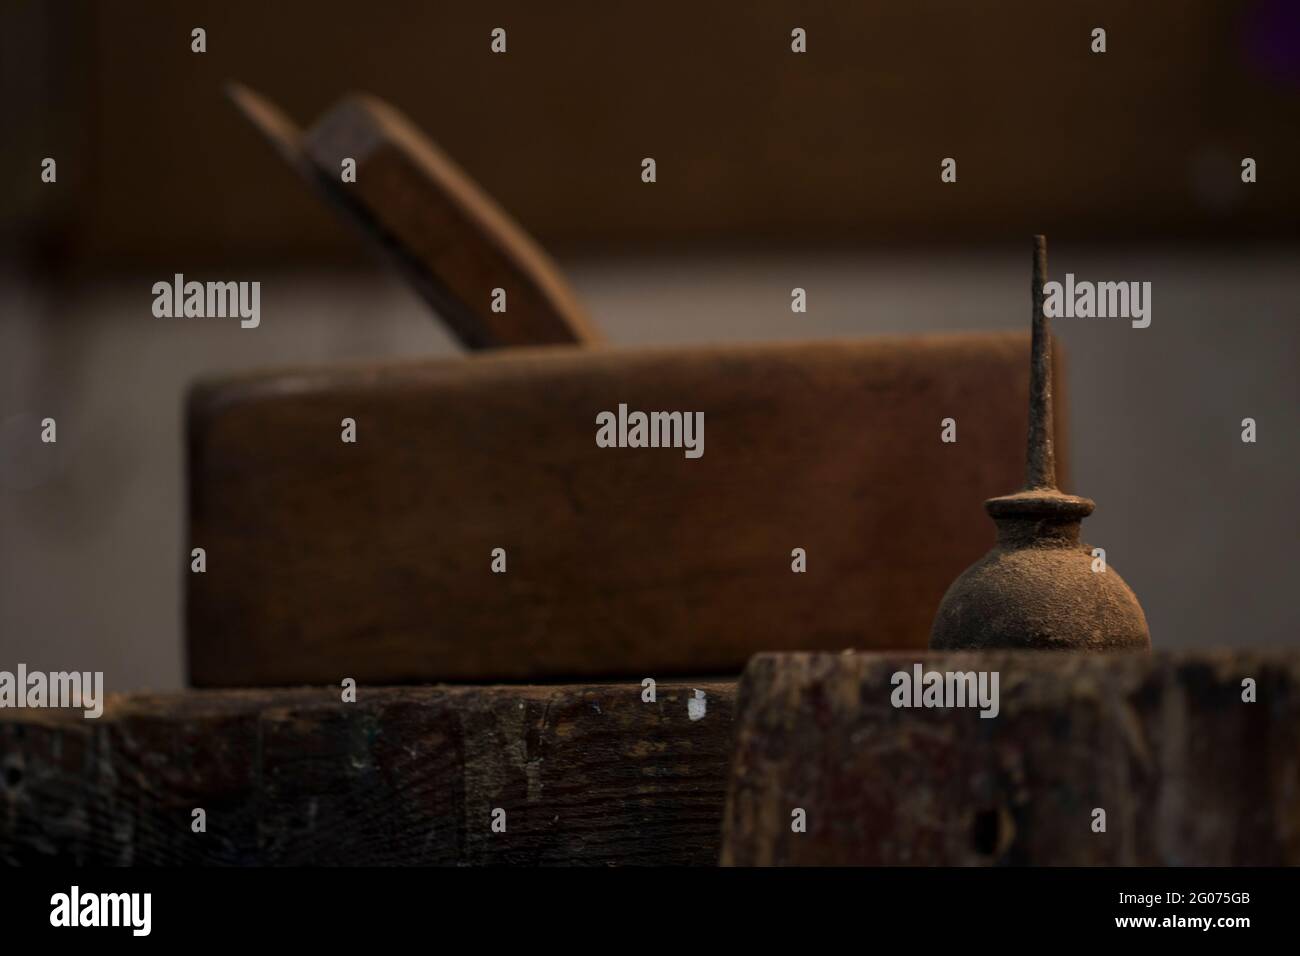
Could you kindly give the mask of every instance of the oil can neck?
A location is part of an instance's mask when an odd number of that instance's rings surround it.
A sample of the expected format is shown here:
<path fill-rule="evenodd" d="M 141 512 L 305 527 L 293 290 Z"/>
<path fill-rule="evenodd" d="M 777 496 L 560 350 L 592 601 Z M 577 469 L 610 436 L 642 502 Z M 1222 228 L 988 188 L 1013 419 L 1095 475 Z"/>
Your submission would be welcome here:
<path fill-rule="evenodd" d="M 1003 547 L 1069 547 L 1079 544 L 1081 521 L 1095 509 L 1095 503 L 1089 499 L 1062 493 L 1053 489 L 1040 489 L 989 499 L 985 508 L 998 526 L 998 544 Z"/>

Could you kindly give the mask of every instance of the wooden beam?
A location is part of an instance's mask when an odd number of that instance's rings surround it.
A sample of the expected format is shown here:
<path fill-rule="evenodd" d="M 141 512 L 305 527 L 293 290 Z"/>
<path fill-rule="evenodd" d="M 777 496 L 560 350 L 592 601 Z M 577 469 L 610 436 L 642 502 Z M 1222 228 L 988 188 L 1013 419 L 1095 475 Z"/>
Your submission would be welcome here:
<path fill-rule="evenodd" d="M 748 664 L 738 694 L 737 743 L 725 817 L 722 861 L 734 865 L 1294 865 L 1300 862 L 1300 805 L 1294 788 L 1300 776 L 1300 653 L 1216 652 L 1096 655 L 1037 652 L 943 654 L 759 655 Z M 911 674 L 919 661 L 926 671 L 999 673 L 999 713 L 983 719 L 977 709 L 923 709 L 893 707 L 896 672 Z M 1256 703 L 1243 702 L 1243 681 L 1255 680 Z M 806 813 L 806 832 L 793 832 L 794 810 Z M 1097 808 L 1105 810 L 1106 832 L 1094 831 Z"/>
<path fill-rule="evenodd" d="M 346 674 L 370 683 L 597 679 L 671 674 L 736 673 L 756 651 L 925 646 L 936 606 L 952 579 L 990 547 L 994 529 L 979 505 L 1020 482 L 1026 429 L 1027 335 L 985 334 L 791 344 L 630 350 L 536 349 L 444 361 L 311 369 L 229 379 L 196 389 L 189 407 L 189 549 L 206 549 L 206 573 L 186 573 L 190 679 L 198 686 L 333 684 Z M 632 410 L 701 412 L 705 422 L 703 456 L 692 460 L 679 448 L 604 448 L 596 446 L 597 416 L 624 403 Z M 942 420 L 957 419 L 957 442 L 941 442 Z M 356 443 L 339 440 L 343 418 L 356 420 Z M 807 573 L 792 572 L 794 548 L 806 550 Z M 495 548 L 506 551 L 506 573 L 492 573 Z"/>
<path fill-rule="evenodd" d="M 730 743 L 734 681 L 659 684 L 654 703 L 643 702 L 641 683 L 496 687 L 358 688 L 356 703 L 343 703 L 338 688 L 209 692 L 111 697 L 103 717 L 90 721 L 74 711 L 0 711 L 0 863 L 127 864 L 715 864 Z M 191 830 L 196 807 L 206 811 L 206 833 Z M 505 832 L 492 832 L 493 809 L 505 810 Z"/>

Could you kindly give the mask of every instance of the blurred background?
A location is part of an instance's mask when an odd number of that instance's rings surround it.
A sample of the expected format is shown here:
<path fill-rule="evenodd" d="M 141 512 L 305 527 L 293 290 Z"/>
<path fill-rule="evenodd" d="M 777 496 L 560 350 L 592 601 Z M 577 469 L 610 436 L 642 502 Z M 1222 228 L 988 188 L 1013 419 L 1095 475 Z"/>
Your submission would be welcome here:
<path fill-rule="evenodd" d="M 614 346 L 1028 327 L 1028 236 L 1047 232 L 1052 278 L 1151 281 L 1153 323 L 1141 331 L 1120 320 L 1059 320 L 1067 360 L 1072 478 L 1067 488 L 1099 501 L 1085 528 L 1141 598 L 1158 648 L 1283 644 L 1296 640 L 1297 410 L 1300 406 L 1300 176 L 1300 5 L 1283 0 L 1128 3 L 788 2 L 619 4 L 240 2 L 5 2 L 0 20 L 0 668 L 104 670 L 112 691 L 183 685 L 180 602 L 189 546 L 183 540 L 183 394 L 195 377 L 265 367 L 369 358 L 455 355 L 459 350 L 413 293 L 372 261 L 367 249 L 248 128 L 224 99 L 223 83 L 235 78 L 272 97 L 305 127 L 347 91 L 370 91 L 399 106 L 554 254 Z M 155 320 L 150 286 L 180 271 L 188 278 L 262 281 L 262 326 L 242 331 L 234 320 Z M 58 444 L 39 443 L 42 418 L 58 419 Z M 792 287 L 807 289 L 808 313 L 790 313 Z M 939 183 L 942 158 L 958 160 L 958 182 Z M 508 53 L 489 52 L 492 28 L 507 29 Z M 1258 443 L 1240 442 L 1242 418 L 1257 419 Z M 1089 52 L 1093 27 L 1107 29 L 1107 53 Z M 40 182 L 43 158 L 57 158 L 58 183 Z M 1241 183 L 1242 158 L 1258 161 L 1258 183 Z M 641 183 L 640 161 L 656 158 L 658 182 Z M 793 28 L 807 30 L 807 54 L 790 52 Z M 193 28 L 206 29 L 207 53 L 190 52 Z"/>

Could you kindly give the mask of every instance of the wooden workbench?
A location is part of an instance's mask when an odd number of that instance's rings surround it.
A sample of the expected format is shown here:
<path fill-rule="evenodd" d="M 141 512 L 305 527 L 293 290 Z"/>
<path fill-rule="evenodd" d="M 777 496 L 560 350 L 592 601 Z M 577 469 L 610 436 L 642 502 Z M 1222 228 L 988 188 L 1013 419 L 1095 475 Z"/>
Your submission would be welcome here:
<path fill-rule="evenodd" d="M 740 681 L 659 682 L 651 704 L 637 682 L 580 685 L 359 688 L 356 703 L 343 703 L 338 688 L 220 691 L 110 698 L 102 718 L 88 721 L 77 711 L 0 710 L 0 863 L 141 864 L 514 864 L 1235 865 L 1300 864 L 1300 653 L 1219 651 L 1117 655 L 1011 654 L 766 654 L 753 658 Z M 979 708 L 894 707 L 895 673 L 998 672 L 997 716 L 981 717 Z M 195 808 L 206 812 L 206 833 L 192 831 Z M 505 810 L 505 832 L 493 832 L 493 810 Z M 804 829 L 793 827 L 793 811 L 803 810 Z"/>
<path fill-rule="evenodd" d="M 1107 655 L 1034 652 L 971 654 L 764 654 L 751 660 L 742 679 L 736 718 L 737 737 L 721 861 L 739 865 L 1121 865 L 1190 866 L 1297 865 L 1300 859 L 1300 653 L 1214 651 Z M 998 715 L 984 719 L 977 708 L 896 707 L 894 674 L 912 672 L 919 662 L 925 671 L 999 674 Z M 794 832 L 792 813 L 803 810 L 804 831 Z"/>
<path fill-rule="evenodd" d="M 145 864 L 713 864 L 717 861 L 735 681 L 712 681 L 657 684 L 655 702 L 644 702 L 641 683 L 540 686 L 482 686 L 358 689 L 356 703 L 343 703 L 339 688 L 191 692 L 167 695 L 110 697 L 102 718 L 90 721 L 76 711 L 0 711 L 0 863 Z M 193 832 L 195 808 L 206 813 L 206 833 Z M 493 810 L 505 810 L 505 832 L 493 832 Z"/>

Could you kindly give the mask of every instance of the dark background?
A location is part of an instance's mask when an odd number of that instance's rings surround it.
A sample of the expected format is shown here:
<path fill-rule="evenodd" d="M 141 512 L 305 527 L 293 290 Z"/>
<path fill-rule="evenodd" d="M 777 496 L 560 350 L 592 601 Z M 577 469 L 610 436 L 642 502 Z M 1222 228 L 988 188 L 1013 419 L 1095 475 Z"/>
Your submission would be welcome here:
<path fill-rule="evenodd" d="M 1286 643 L 1295 640 L 1296 453 L 1300 183 L 1300 13 L 1284 0 L 1160 3 L 685 3 L 627 4 L 205 3 L 5 3 L 0 13 L 0 250 L 0 667 L 104 669 L 113 690 L 181 683 L 182 394 L 198 374 L 344 359 L 453 354 L 458 350 L 415 297 L 387 274 L 226 104 L 221 84 L 235 78 L 269 95 L 305 126 L 348 90 L 372 91 L 403 109 L 557 256 L 614 345 L 1026 327 L 1029 233 L 1049 234 L 1052 276 L 1153 282 L 1154 323 L 1140 331 L 1119 320 L 1058 321 L 1069 364 L 1072 489 L 1099 501 L 1085 529 L 1143 600 L 1156 647 Z M 262 328 L 153 320 L 149 286 L 178 272 L 194 278 L 262 280 Z M 45 415 L 59 419 L 58 446 L 31 444 Z M 808 289 L 809 314 L 790 314 L 790 288 Z M 58 158 L 58 184 L 39 182 L 42 157 Z M 489 53 L 489 31 L 508 29 L 508 54 Z M 1107 28 L 1108 53 L 1088 52 L 1092 27 Z M 939 161 L 957 158 L 958 183 L 940 184 Z M 792 27 L 808 30 L 808 54 L 789 52 Z M 1259 182 L 1240 183 L 1241 157 L 1258 160 Z M 1240 420 L 1258 420 L 1259 443 L 1241 444 Z M 639 181 L 643 156 L 657 158 L 658 183 Z M 190 53 L 192 27 L 207 29 L 208 53 Z"/>

